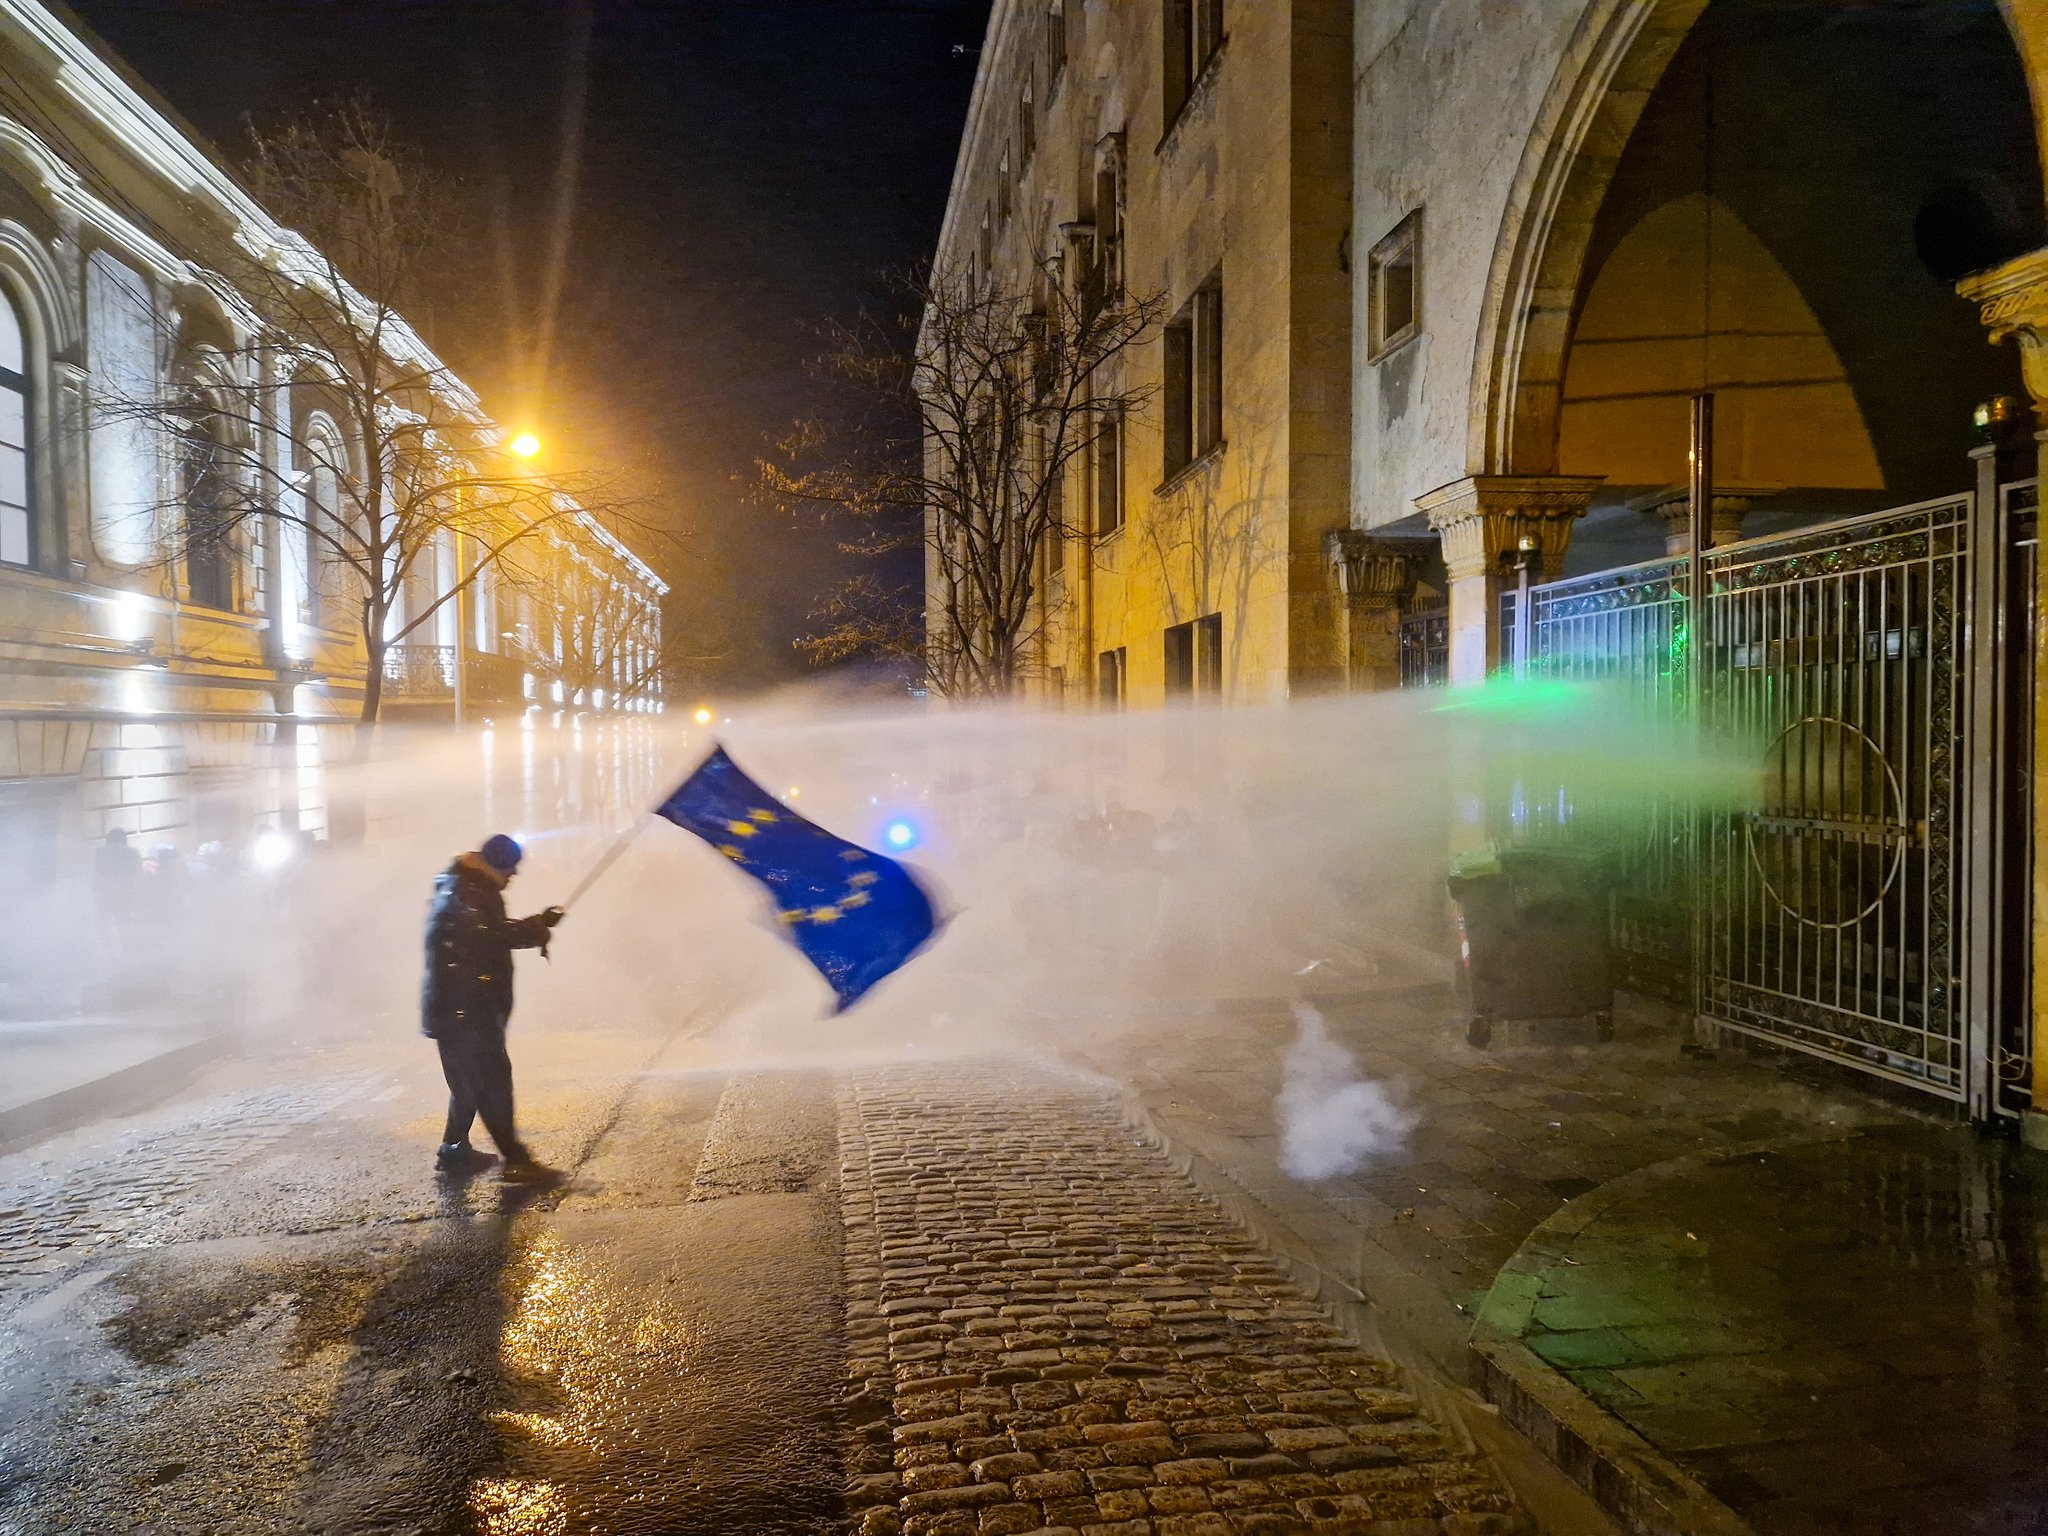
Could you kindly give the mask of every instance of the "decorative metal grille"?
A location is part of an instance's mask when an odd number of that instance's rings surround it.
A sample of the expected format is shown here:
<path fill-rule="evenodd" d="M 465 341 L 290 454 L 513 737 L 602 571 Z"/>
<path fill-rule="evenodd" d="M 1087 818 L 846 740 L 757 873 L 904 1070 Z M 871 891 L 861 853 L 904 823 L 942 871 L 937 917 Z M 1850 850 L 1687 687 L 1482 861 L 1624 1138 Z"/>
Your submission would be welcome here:
<path fill-rule="evenodd" d="M 1969 661 L 1958 635 L 1968 613 L 1967 547 L 1972 499 L 1961 497 L 1713 552 L 1707 562 L 1712 587 L 1703 634 L 1706 731 L 1755 746 L 1762 805 L 1732 817 L 1702 818 L 1701 893 L 1705 901 L 1700 1007 L 1726 1024 L 1958 1099 L 1967 1091 L 1957 914 L 1962 895 L 1957 839 L 1965 786 L 1960 762 Z"/>
<path fill-rule="evenodd" d="M 1621 985 L 1697 1006 L 1723 1025 L 1985 1109 L 2022 1101 L 2018 1090 L 1981 1091 L 1987 1055 L 2001 1085 L 2026 1078 L 2023 993 L 2027 878 L 2002 870 L 1972 886 L 1971 861 L 2030 846 L 2023 752 L 2031 737 L 2031 669 L 1970 644 L 1974 582 L 1995 579 L 1969 558 L 1977 498 L 1965 495 L 1735 544 L 1707 555 L 1708 598 L 1700 638 L 1704 737 L 1754 755 L 1759 795 L 1739 814 L 1700 813 L 1678 799 L 1614 807 L 1534 793 L 1500 809 L 1504 840 L 1591 843 L 1617 855 L 1611 930 Z M 1687 752 L 1689 642 L 1685 560 L 1669 559 L 1530 589 L 1526 665 L 1533 676 L 1611 683 L 1651 721 L 1670 721 L 1672 753 Z M 2035 603 L 2032 487 L 2002 487 L 1998 518 L 1980 535 L 2008 553 L 1992 605 L 2010 635 L 2030 635 Z M 2022 941 L 1985 946 L 1979 986 L 2002 997 L 1965 998 L 1965 974 L 1979 975 L 1967 928 L 1993 922 Z M 1994 676 L 2006 704 L 1995 724 L 1980 709 L 1972 757 L 1972 678 Z M 1501 621 L 1511 637 L 1519 598 L 1506 595 Z"/>
<path fill-rule="evenodd" d="M 1449 624 L 1447 608 L 1439 607 L 1403 614 L 1399 626 L 1400 687 L 1407 688 L 1441 686 L 1448 681 Z"/>
<path fill-rule="evenodd" d="M 384 687 L 387 694 L 399 697 L 439 697 L 452 696 L 454 685 L 455 647 L 451 645 L 401 644 L 387 647 L 384 657 Z"/>

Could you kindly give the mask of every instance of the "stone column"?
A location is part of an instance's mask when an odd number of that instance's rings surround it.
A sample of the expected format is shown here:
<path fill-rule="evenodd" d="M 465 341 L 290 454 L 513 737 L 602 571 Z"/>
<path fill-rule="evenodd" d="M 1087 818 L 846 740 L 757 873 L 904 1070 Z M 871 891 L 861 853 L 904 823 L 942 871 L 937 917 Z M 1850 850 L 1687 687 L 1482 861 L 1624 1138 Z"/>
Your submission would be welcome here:
<path fill-rule="evenodd" d="M 1422 555 L 1411 542 L 1373 539 L 1360 530 L 1346 528 L 1329 532 L 1324 536 L 1323 551 L 1332 589 L 1338 652 L 1343 659 L 1347 687 L 1353 691 L 1377 692 L 1397 688 L 1400 683 L 1400 620 L 1416 585 Z"/>
<path fill-rule="evenodd" d="M 1453 685 L 1479 683 L 1500 663 L 1500 596 L 1515 583 L 1514 559 L 1524 537 L 1534 539 L 1536 559 L 1532 580 L 1555 576 L 1560 568 L 1574 521 L 1583 514 L 1600 477 L 1532 476 L 1470 476 L 1418 497 L 1414 503 L 1441 537 L 1449 581 L 1450 681 Z"/>
<path fill-rule="evenodd" d="M 1713 489 L 1709 519 L 1712 546 L 1716 548 L 1741 540 L 1743 521 L 1756 502 L 1781 494 L 1786 487 L 1758 485 L 1716 485 Z M 1661 519 L 1667 555 L 1676 556 L 1690 553 L 1691 500 L 1688 487 L 1668 487 L 1634 499 L 1629 504 L 1633 509 Z"/>
<path fill-rule="evenodd" d="M 2032 402 L 2036 423 L 2048 419 L 2048 250 L 2044 248 L 1958 283 L 1958 293 L 1979 306 L 1979 317 L 1994 344 L 2011 337 L 2019 344 L 2024 383 Z M 2031 876 L 2033 896 L 2031 1038 L 2033 1050 L 2032 1107 L 2022 1131 L 2029 1146 L 2048 1148 L 2048 1032 L 2043 1026 L 2048 1019 L 2048 776 L 2035 771 L 2031 776 L 2034 805 L 2034 841 Z M 2033 640 L 2035 723 L 2031 755 L 2035 769 L 2048 754 L 2048 625 L 2036 625 Z M 2036 432 L 2036 464 L 2044 485 L 2048 481 L 2048 434 Z"/>

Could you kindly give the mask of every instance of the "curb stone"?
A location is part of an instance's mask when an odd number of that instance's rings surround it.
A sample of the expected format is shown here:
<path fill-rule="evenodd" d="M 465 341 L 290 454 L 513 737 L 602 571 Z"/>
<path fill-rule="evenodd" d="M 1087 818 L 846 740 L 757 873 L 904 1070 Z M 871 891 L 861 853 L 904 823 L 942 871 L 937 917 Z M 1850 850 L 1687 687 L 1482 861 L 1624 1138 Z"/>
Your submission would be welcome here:
<path fill-rule="evenodd" d="M 168 1095 L 203 1066 L 227 1054 L 237 1040 L 232 1033 L 218 1032 L 198 1037 L 113 1072 L 0 1111 L 0 1153 L 10 1153 L 112 1113 L 142 1108 Z"/>

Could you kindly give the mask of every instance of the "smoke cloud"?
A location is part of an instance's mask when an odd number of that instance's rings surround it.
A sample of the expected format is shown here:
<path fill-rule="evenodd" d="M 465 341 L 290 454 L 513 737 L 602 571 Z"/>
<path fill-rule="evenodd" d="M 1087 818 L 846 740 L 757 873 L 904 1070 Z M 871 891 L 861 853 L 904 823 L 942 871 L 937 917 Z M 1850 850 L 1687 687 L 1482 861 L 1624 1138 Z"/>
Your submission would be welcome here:
<path fill-rule="evenodd" d="M 1307 1004 L 1296 1004 L 1297 1035 L 1286 1059 L 1278 1106 L 1282 1137 L 1281 1167 L 1293 1178 L 1305 1181 L 1323 1180 L 1354 1172 L 1372 1155 L 1398 1150 L 1416 1121 L 1380 1084 L 1361 1078 L 1353 1055 L 1330 1038 L 1323 1016 Z"/>

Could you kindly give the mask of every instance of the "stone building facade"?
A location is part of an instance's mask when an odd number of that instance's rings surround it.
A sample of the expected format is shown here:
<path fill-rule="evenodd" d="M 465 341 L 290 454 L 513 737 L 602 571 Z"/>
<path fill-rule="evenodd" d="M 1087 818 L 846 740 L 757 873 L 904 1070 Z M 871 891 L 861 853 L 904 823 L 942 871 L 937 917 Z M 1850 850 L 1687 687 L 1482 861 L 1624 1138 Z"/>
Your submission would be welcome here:
<path fill-rule="evenodd" d="M 997 0 L 936 256 L 940 269 L 1027 293 L 1045 260 L 1076 252 L 1067 277 L 1102 260 L 1128 292 L 1163 299 L 1168 333 L 1130 356 L 1125 386 L 1151 398 L 1070 477 L 1067 518 L 1085 537 L 1067 541 L 1041 586 L 1047 614 L 1035 683 L 1057 698 L 1111 695 L 1141 703 L 1183 691 L 1253 702 L 1333 683 L 1342 672 L 1321 550 L 1325 535 L 1346 522 L 1350 356 L 1348 275 L 1350 6 L 1342 0 L 1112 4 L 1099 0 Z"/>
<path fill-rule="evenodd" d="M 1690 544 L 1693 398 L 1713 396 L 1709 528 L 1716 547 L 1761 535 L 1818 550 L 1814 570 L 1853 566 L 1823 531 L 1839 519 L 1960 504 L 1985 519 L 1969 537 L 1982 571 L 2011 556 L 2023 569 L 1976 580 L 1966 622 L 1936 602 L 1912 618 L 1905 596 L 1931 592 L 1925 572 L 1870 589 L 1883 612 L 1819 611 L 1839 601 L 1786 565 L 1778 631 L 1705 664 L 1751 678 L 1785 668 L 1781 697 L 1829 687 L 1828 730 L 1869 706 L 1880 718 L 1856 738 L 1878 757 L 1892 699 L 1953 704 L 1947 684 L 1878 683 L 1886 663 L 1961 656 L 1980 669 L 1953 760 L 1966 763 L 1977 856 L 1972 920 L 2003 955 L 2008 923 L 2032 927 L 2030 978 L 1977 990 L 2002 1082 L 2031 1059 L 2032 1107 L 2048 1115 L 2048 1052 L 2035 1051 L 2048 990 L 2048 782 L 2035 769 L 2048 737 L 2048 643 L 2032 620 L 2041 575 L 2031 532 L 1992 555 L 1986 530 L 2031 528 L 2032 496 L 2002 422 L 2048 422 L 2048 115 L 2048 0 L 1947 4 L 1785 4 L 1764 0 L 1306 0 L 998 0 L 937 258 L 1012 283 L 1059 240 L 1110 241 L 1127 291 L 1162 294 L 1179 324 L 1136 365 L 1158 389 L 1126 427 L 1108 517 L 1095 465 L 1069 489 L 1090 507 L 1041 593 L 1051 623 L 1041 671 L 1052 694 L 1154 703 L 1180 690 L 1251 702 L 1317 689 L 1481 680 L 1504 665 L 1504 595 L 1515 583 L 1598 577 L 1610 594 Z M 1784 839 L 1832 837 L 1857 790 L 1846 779 L 1823 792 L 1778 785 Z M 1921 868 L 1931 821 L 1898 816 L 1896 867 Z M 1945 915 L 1953 893 L 1930 862 L 1925 903 Z M 2033 1027 L 2016 1026 L 2004 1001 L 2032 990 Z M 1909 987 L 1916 1010 L 1948 997 L 1946 981 Z M 2010 692 L 1998 654 L 2033 655 Z"/>
<path fill-rule="evenodd" d="M 1745 0 L 1297 0 L 997 0 L 936 259 L 1024 290 L 1036 260 L 1076 241 L 1111 242 L 1126 290 L 1162 296 L 1187 331 L 1136 360 L 1157 395 L 1124 432 L 1110 512 L 1095 467 L 1074 479 L 1085 533 L 1041 583 L 1050 623 L 1041 670 L 1052 693 L 1156 700 L 1188 682 L 1191 643 L 1195 689 L 1249 702 L 1335 684 L 1393 686 L 1401 618 L 1432 604 L 1447 611 L 1451 676 L 1470 682 L 1500 662 L 1497 599 L 1521 563 L 1539 578 L 1629 564 L 1684 542 L 1688 397 L 1707 387 L 1717 396 L 1715 525 L 1723 539 L 1945 494 L 1967 484 L 1972 406 L 2021 386 L 2016 356 L 1991 347 L 1956 283 L 2039 245 L 2042 201 L 2030 94 L 2044 20 L 2037 0 L 1955 7 L 1758 5 Z M 1203 313 L 1221 319 L 1210 371 L 1221 401 L 1193 455 L 1176 441 L 1173 347 L 1203 348 Z"/>
<path fill-rule="evenodd" d="M 2045 21 L 2041 6 L 1763 6 L 1739 0 L 1398 0 L 1358 6 L 1355 90 L 1355 377 L 1350 495 L 1353 528 L 1380 541 L 1420 538 L 1448 593 L 1452 678 L 1473 681 L 1499 662 L 1498 599 L 1526 542 L 1542 577 L 1608 569 L 1685 545 L 1689 396 L 1710 389 L 1716 397 L 1713 519 L 1717 540 L 1954 493 L 1971 485 L 1972 407 L 2021 386 L 2016 357 L 1988 346 L 1957 281 L 2042 243 L 2042 192 L 2029 90 Z M 1388 291 L 1413 310 L 1398 344 L 1374 342 Z M 1419 232 L 1392 284 L 1374 255 L 1403 227 Z"/>
<path fill-rule="evenodd" d="M 93 41 L 34 0 L 0 6 L 0 530 L 0 889 L 13 904 L 88 863 L 91 845 L 115 827 L 181 849 L 264 830 L 326 833 L 328 767 L 341 759 L 365 689 L 365 654 L 350 593 L 271 527 L 210 549 L 167 550 L 157 532 L 175 475 L 144 426 L 95 409 L 95 400 L 150 389 L 169 366 L 167 338 L 232 335 L 235 325 L 192 255 L 228 232 L 248 250 L 285 250 L 285 235 L 200 143 Z M 589 516 L 558 522 L 543 557 L 552 568 L 516 595 L 484 581 L 386 660 L 395 713 L 447 717 L 461 688 L 476 718 L 579 709 L 631 714 L 658 708 L 661 579 Z M 281 454 L 316 430 L 289 389 L 278 388 L 271 433 Z M 451 545 L 421 577 L 421 593 L 446 592 L 459 554 Z M 391 343 L 432 358 L 410 333 Z M 301 475 L 297 493 L 317 499 L 322 488 Z"/>

